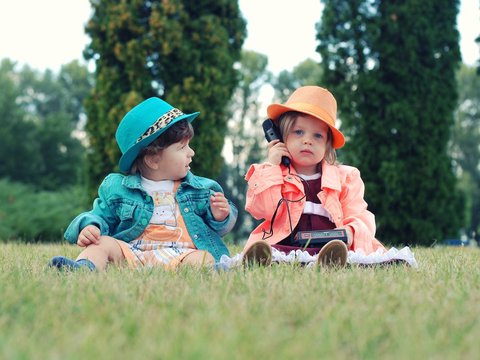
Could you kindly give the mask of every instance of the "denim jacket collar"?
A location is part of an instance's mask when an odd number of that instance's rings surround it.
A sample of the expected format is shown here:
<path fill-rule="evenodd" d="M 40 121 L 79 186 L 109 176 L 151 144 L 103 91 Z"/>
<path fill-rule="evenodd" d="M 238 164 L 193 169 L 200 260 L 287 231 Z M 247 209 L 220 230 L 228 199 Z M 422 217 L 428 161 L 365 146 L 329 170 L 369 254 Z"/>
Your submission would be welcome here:
<path fill-rule="evenodd" d="M 198 179 L 199 178 L 195 176 L 189 171 L 184 179 L 183 178 L 182 185 L 185 186 L 189 186 L 197 189 L 201 189 L 204 188 L 204 187 Z"/>
<path fill-rule="evenodd" d="M 142 191 L 144 191 L 141 185 L 141 175 L 138 173 L 134 174 L 136 175 L 128 175 L 123 178 L 122 185 L 128 188 L 133 189 L 138 189 Z"/>
<path fill-rule="evenodd" d="M 134 175 L 129 175 L 124 177 L 123 181 L 123 185 L 128 188 L 133 189 L 138 189 L 144 191 L 141 185 L 141 176 L 138 172 Z M 182 186 L 189 186 L 194 188 L 199 189 L 203 188 L 202 184 L 199 181 L 193 174 L 189 171 L 185 177 L 182 182 Z"/>

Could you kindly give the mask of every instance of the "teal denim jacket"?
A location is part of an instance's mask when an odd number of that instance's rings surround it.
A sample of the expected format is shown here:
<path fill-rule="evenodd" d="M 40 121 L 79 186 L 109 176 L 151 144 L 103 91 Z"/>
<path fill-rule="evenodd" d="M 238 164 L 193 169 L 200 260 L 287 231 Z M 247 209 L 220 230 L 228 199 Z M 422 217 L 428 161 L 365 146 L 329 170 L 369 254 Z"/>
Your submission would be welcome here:
<path fill-rule="evenodd" d="M 96 225 L 100 230 L 102 235 L 107 235 L 126 242 L 130 242 L 141 235 L 149 223 L 154 211 L 154 204 L 153 200 L 142 187 L 140 175 L 125 175 L 113 173 L 107 176 L 99 187 L 98 196 L 94 201 L 92 210 L 79 215 L 71 222 L 64 235 L 65 239 L 71 243 L 76 243 L 80 231 L 88 225 Z M 216 182 L 210 179 L 196 176 L 189 172 L 183 180 L 176 191 L 176 198 L 186 226 L 192 240 L 198 249 L 210 252 L 217 262 L 223 254 L 230 255 L 228 250 L 221 238 L 233 228 L 237 219 L 238 211 L 234 204 L 229 201 L 231 209 L 229 216 L 224 221 L 216 221 L 211 213 L 210 204 L 210 197 L 213 192 L 223 192 L 221 186 Z"/>

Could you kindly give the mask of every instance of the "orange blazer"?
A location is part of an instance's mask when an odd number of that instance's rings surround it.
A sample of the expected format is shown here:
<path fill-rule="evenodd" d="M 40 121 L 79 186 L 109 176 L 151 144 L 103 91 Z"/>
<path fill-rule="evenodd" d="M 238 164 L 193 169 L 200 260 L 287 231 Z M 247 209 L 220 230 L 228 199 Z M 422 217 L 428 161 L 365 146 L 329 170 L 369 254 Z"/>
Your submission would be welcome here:
<path fill-rule="evenodd" d="M 287 167 L 265 163 L 251 165 L 245 177 L 248 182 L 246 209 L 256 220 L 264 220 L 250 235 L 245 247 L 250 246 L 253 242 L 264 239 L 271 244 L 276 244 L 291 234 L 291 229 L 295 228 L 298 223 L 304 207 L 305 199 L 299 201 L 304 195 L 304 187 L 292 167 L 290 173 Z M 344 165 L 332 165 L 322 162 L 321 190 L 317 195 L 323 206 L 331 216 L 332 220 L 337 227 L 350 227 L 353 234 L 353 241 L 349 249 L 355 251 L 360 249 L 367 254 L 374 252 L 378 249 L 386 249 L 375 237 L 376 226 L 374 215 L 367 208 L 367 204 L 364 199 L 364 184 L 360 176 L 359 170 L 353 167 Z M 279 202 L 283 198 L 290 200 L 288 204 L 290 217 L 287 210 L 287 202 L 282 202 L 277 211 L 272 230 L 271 236 L 264 234 L 270 231 L 271 225 L 271 220 Z"/>

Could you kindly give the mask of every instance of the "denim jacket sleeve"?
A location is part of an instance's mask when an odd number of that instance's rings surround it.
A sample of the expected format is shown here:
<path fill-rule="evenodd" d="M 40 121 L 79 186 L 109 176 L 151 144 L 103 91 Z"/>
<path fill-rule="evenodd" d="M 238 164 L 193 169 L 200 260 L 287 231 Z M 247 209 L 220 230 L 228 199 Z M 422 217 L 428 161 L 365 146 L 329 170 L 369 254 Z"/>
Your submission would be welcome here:
<path fill-rule="evenodd" d="M 115 214 L 109 207 L 107 201 L 109 184 L 111 180 L 111 176 L 107 176 L 99 187 L 98 196 L 94 201 L 92 210 L 79 214 L 70 224 L 65 232 L 64 236 L 67 241 L 71 243 L 76 243 L 80 232 L 84 228 L 89 225 L 94 225 L 98 227 L 102 235 L 108 235 L 110 232 L 109 224 L 115 222 Z"/>
<path fill-rule="evenodd" d="M 203 216 L 205 223 L 208 226 L 214 231 L 221 237 L 222 237 L 232 230 L 236 222 L 238 214 L 238 211 L 235 205 L 231 201 L 227 199 L 230 206 L 231 210 L 229 214 L 225 219 L 221 221 L 217 221 L 214 217 L 210 207 L 209 201 L 208 201 L 205 214 Z M 209 193 L 212 194 L 215 192 L 219 192 L 224 193 L 223 188 L 217 182 L 207 178 L 200 177 L 196 177 L 196 180 L 200 182 L 204 186 L 208 189 Z"/>
<path fill-rule="evenodd" d="M 227 200 L 230 206 L 230 212 L 228 216 L 224 220 L 220 221 L 215 220 L 211 211 L 210 207 L 208 208 L 206 218 L 206 222 L 218 235 L 222 237 L 228 233 L 232 230 L 236 222 L 238 214 L 238 210 L 231 200 Z"/>

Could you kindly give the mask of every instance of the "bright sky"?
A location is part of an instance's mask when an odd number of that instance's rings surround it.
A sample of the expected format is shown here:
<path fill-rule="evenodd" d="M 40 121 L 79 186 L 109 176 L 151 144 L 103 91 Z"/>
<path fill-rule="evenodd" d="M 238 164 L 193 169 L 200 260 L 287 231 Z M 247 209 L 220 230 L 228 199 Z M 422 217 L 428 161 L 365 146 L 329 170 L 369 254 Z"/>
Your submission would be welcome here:
<path fill-rule="evenodd" d="M 27 63 L 34 68 L 42 70 L 47 68 L 57 71 L 61 65 L 76 59 L 82 61 L 82 52 L 88 40 L 82 29 L 90 16 L 90 5 L 88 0 L 0 0 L 0 59 L 9 58 L 21 64 Z M 268 56 L 270 70 L 275 73 L 285 70 L 290 70 L 306 58 L 319 60 L 319 56 L 315 51 L 316 44 L 315 35 L 315 23 L 319 21 L 321 8 L 320 0 L 300 0 L 292 1 L 270 0 L 239 0 L 240 7 L 248 23 L 248 37 L 243 48 L 253 50 Z M 472 66 L 480 57 L 480 51 L 474 40 L 480 33 L 480 0 L 461 0 L 461 9 L 458 20 L 458 26 L 461 36 L 461 48 L 463 61 Z"/>

